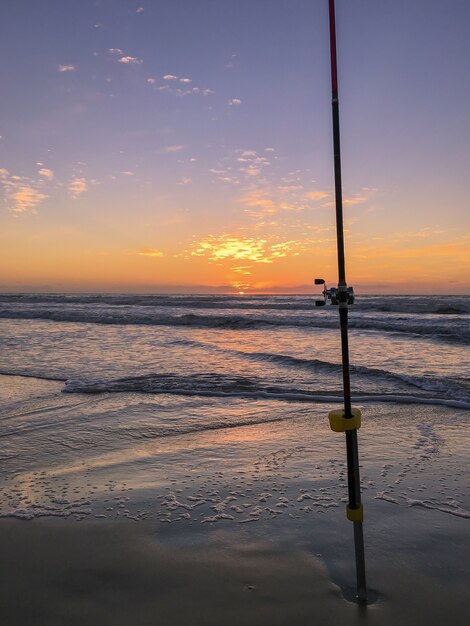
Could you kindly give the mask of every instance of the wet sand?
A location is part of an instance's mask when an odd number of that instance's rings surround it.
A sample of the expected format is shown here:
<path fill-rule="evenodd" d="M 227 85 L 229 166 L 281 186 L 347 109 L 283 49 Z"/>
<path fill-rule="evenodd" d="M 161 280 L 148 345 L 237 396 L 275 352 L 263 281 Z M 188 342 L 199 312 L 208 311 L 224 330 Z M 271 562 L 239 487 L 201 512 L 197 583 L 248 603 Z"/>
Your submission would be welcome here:
<path fill-rule="evenodd" d="M 346 489 L 343 436 L 330 432 L 326 418 L 328 406 L 285 404 L 285 420 L 233 427 L 173 436 L 142 437 L 131 429 L 134 419 L 148 409 L 152 418 L 159 406 L 152 397 L 61 395 L 61 383 L 17 380 L 2 388 L 12 404 L 9 415 L 3 417 L 4 443 L 2 451 L 4 467 L 0 489 L 0 624 L 7 626 L 107 626 L 223 626 L 227 625 L 286 626 L 355 624 L 421 626 L 466 626 L 470 621 L 467 593 L 470 580 L 469 503 L 466 465 L 469 447 L 464 435 L 469 413 L 442 407 L 364 405 L 365 420 L 359 434 L 362 471 L 368 585 L 378 593 L 378 601 L 364 609 L 347 600 L 354 584 L 354 559 L 351 524 L 345 518 Z M 245 413 L 251 407 L 269 414 L 270 404 L 208 399 L 204 410 L 221 416 L 228 401 Z M 167 397 L 172 406 L 187 400 Z"/>
<path fill-rule="evenodd" d="M 0 524 L 1 575 L 0 612 L 2 624 L 10 626 L 46 626 L 81 625 L 186 626 L 238 625 L 275 626 L 323 624 L 418 625 L 466 624 L 469 616 L 465 581 L 440 581 L 383 563 L 369 574 L 383 590 L 374 605 L 363 608 L 345 600 L 340 589 L 332 582 L 321 560 L 305 551 L 261 541 L 239 544 L 228 534 L 215 543 L 188 545 L 166 545 L 155 531 L 144 524 L 52 521 L 40 520 L 25 522 L 2 520 Z"/>

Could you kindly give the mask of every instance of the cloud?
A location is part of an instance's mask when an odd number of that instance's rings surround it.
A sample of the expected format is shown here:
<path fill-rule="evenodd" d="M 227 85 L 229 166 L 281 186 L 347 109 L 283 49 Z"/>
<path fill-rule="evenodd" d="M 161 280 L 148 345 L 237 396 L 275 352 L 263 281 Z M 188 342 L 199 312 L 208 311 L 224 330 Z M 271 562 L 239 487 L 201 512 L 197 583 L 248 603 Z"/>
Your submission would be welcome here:
<path fill-rule="evenodd" d="M 249 167 L 241 168 L 240 171 L 247 175 L 247 176 L 252 177 L 258 176 L 261 172 L 261 168 L 251 165 Z"/>
<path fill-rule="evenodd" d="M 192 183 L 192 181 L 190 178 L 186 177 L 182 177 L 178 183 L 176 184 L 184 186 Z"/>
<path fill-rule="evenodd" d="M 88 184 L 85 178 L 76 178 L 69 183 L 68 188 L 70 194 L 72 198 L 76 199 L 82 194 L 88 190 Z"/>
<path fill-rule="evenodd" d="M 270 166 L 270 163 L 266 157 L 258 155 L 257 151 L 249 150 L 242 151 L 238 151 L 239 156 L 236 158 L 237 162 L 243 164 L 238 170 L 250 179 L 258 177 L 262 172 L 264 168 Z"/>
<path fill-rule="evenodd" d="M 210 262 L 220 264 L 224 262 L 243 261 L 250 261 L 254 263 L 269 264 L 280 258 L 290 256 L 297 256 L 305 249 L 308 242 L 293 240 L 281 241 L 275 240 L 271 242 L 264 238 L 256 237 L 239 237 L 228 233 L 217 236 L 210 235 L 194 244 L 186 253 L 190 257 L 206 257 Z M 245 274 L 251 267 L 238 264 L 230 269 L 237 272 L 243 269 Z"/>
<path fill-rule="evenodd" d="M 343 198 L 343 205 L 346 206 L 351 206 L 364 203 L 365 202 L 369 199 L 368 196 L 364 196 L 356 195 L 358 196 L 347 198 L 349 197 Z"/>
<path fill-rule="evenodd" d="M 242 104 L 242 100 L 237 98 L 232 98 L 228 103 L 229 106 L 237 106 Z"/>
<path fill-rule="evenodd" d="M 238 200 L 240 203 L 247 207 L 250 214 L 263 215 L 267 215 L 275 213 L 278 211 L 278 206 L 269 195 L 267 191 L 258 189 L 255 189 L 248 192 Z"/>
<path fill-rule="evenodd" d="M 304 198 L 307 200 L 312 200 L 316 201 L 319 200 L 323 200 L 331 196 L 328 192 L 320 191 L 312 190 L 314 191 L 309 191 L 304 194 Z"/>
<path fill-rule="evenodd" d="M 10 174 L 8 170 L 2 168 L 0 171 L 0 184 L 8 206 L 9 210 L 15 213 L 20 213 L 29 212 L 35 213 L 35 207 L 49 197 L 46 194 L 35 188 L 34 183 L 25 177 Z"/>
<path fill-rule="evenodd" d="M 265 257 L 265 248 L 267 241 L 263 239 L 249 238 L 241 238 L 227 234 L 216 237 L 211 235 L 195 243 L 190 251 L 190 256 L 204 256 L 213 262 L 218 262 L 226 260 L 248 260 L 260 263 L 267 263 L 271 262 Z"/>
<path fill-rule="evenodd" d="M 242 274 L 243 275 L 251 275 L 252 273 L 252 271 L 250 271 L 251 267 L 252 266 L 233 266 L 235 267 L 231 267 L 231 271 Z"/>
<path fill-rule="evenodd" d="M 76 70 L 76 66 L 74 65 L 60 65 L 57 67 L 57 71 L 61 73 L 67 72 L 74 71 Z"/>
<path fill-rule="evenodd" d="M 236 176 L 231 175 L 230 170 L 233 168 L 224 169 L 210 168 L 209 171 L 212 174 L 216 175 L 218 180 L 224 183 L 228 183 L 238 185 L 240 182 Z"/>
<path fill-rule="evenodd" d="M 136 11 L 136 13 L 140 13 L 144 12 L 144 8 L 143 7 L 139 7 Z"/>
<path fill-rule="evenodd" d="M 130 171 L 123 171 L 122 174 L 128 176 L 134 176 L 134 172 Z"/>
<path fill-rule="evenodd" d="M 229 61 L 225 64 L 224 65 L 225 68 L 230 69 L 234 67 L 235 66 L 235 62 L 234 62 L 237 56 L 236 54 L 232 54 Z"/>
<path fill-rule="evenodd" d="M 44 200 L 48 198 L 48 196 L 29 186 L 22 185 L 9 196 L 15 203 L 13 211 L 19 213 L 25 212 L 33 208 Z"/>
<path fill-rule="evenodd" d="M 165 92 L 174 96 L 183 97 L 193 95 L 201 95 L 206 97 L 215 93 L 212 89 L 197 87 L 198 86 L 189 87 L 192 82 L 192 79 L 188 77 L 181 77 L 171 74 L 165 74 L 161 78 L 168 83 L 154 88 L 155 90 L 161 92 Z M 155 85 L 157 81 L 155 78 L 150 78 L 146 80 L 150 84 Z M 184 89 L 177 87 L 178 82 L 190 88 Z"/>
<path fill-rule="evenodd" d="M 119 55 L 123 55 L 124 54 L 122 49 L 118 48 L 109 48 L 108 52 L 111 54 Z"/>
<path fill-rule="evenodd" d="M 143 249 L 136 250 L 134 254 L 141 256 L 154 257 L 163 257 L 164 253 L 161 251 L 157 249 L 153 248 L 141 248 Z"/>
<path fill-rule="evenodd" d="M 361 189 L 362 193 L 357 193 L 352 196 L 345 196 L 342 201 L 344 206 L 352 206 L 361 204 L 365 203 L 370 200 L 373 195 L 377 192 L 377 189 L 365 187 Z M 333 200 L 322 205 L 323 206 L 327 207 L 335 205 L 335 201 Z"/>
<path fill-rule="evenodd" d="M 130 64 L 138 65 L 143 63 L 144 62 L 140 59 L 136 57 L 128 56 L 122 56 L 118 61 L 119 63 L 123 64 L 132 65 Z"/>
<path fill-rule="evenodd" d="M 185 149 L 187 147 L 183 145 L 170 145 L 165 147 L 161 150 L 161 152 L 166 153 L 176 153 L 181 151 Z"/>
<path fill-rule="evenodd" d="M 40 175 L 48 179 L 49 180 L 53 180 L 54 178 L 54 172 L 51 170 L 47 168 L 43 168 L 38 171 L 39 175 Z"/>

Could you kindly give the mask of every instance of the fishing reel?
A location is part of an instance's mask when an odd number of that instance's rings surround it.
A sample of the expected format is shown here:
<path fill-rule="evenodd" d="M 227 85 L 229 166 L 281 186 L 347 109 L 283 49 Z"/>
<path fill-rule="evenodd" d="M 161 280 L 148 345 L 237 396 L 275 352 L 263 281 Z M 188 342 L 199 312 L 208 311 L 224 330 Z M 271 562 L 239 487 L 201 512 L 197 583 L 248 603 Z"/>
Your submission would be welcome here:
<path fill-rule="evenodd" d="M 314 283 L 316 285 L 325 285 L 322 293 L 324 300 L 315 300 L 315 306 L 322 306 L 326 305 L 327 301 L 330 300 L 332 305 L 338 305 L 341 303 L 346 303 L 347 305 L 354 304 L 354 294 L 353 287 L 348 287 L 328 288 L 324 279 L 315 278 Z"/>

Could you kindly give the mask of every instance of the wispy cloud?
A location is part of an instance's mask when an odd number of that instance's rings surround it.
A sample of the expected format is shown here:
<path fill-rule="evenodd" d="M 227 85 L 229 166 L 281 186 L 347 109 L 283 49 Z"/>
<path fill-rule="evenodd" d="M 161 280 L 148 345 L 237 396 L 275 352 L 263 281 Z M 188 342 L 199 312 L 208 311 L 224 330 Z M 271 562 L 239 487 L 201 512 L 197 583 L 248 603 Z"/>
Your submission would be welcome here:
<path fill-rule="evenodd" d="M 375 188 L 363 187 L 359 193 L 354 194 L 350 196 L 344 196 L 342 200 L 343 206 L 353 206 L 363 204 L 369 201 L 372 197 L 377 191 Z M 331 201 L 324 203 L 323 206 L 327 207 L 335 205 L 335 201 L 331 199 Z"/>
<path fill-rule="evenodd" d="M 41 192 L 29 186 L 22 185 L 17 188 L 17 190 L 11 193 L 10 197 L 15 203 L 12 210 L 17 213 L 25 212 L 35 207 L 44 200 L 48 198 L 48 196 Z"/>
<path fill-rule="evenodd" d="M 122 49 L 118 48 L 109 48 L 108 52 L 111 54 L 116 55 L 122 55 L 124 54 Z"/>
<path fill-rule="evenodd" d="M 153 86 L 154 90 L 160 92 L 169 94 L 175 96 L 182 97 L 194 95 L 201 95 L 205 97 L 215 94 L 213 90 L 196 86 L 188 87 L 193 82 L 191 78 L 187 77 L 179 77 L 173 74 L 165 74 L 160 78 L 165 82 L 159 86 L 157 79 L 152 77 L 147 79 L 147 83 Z M 178 86 L 178 84 L 184 85 L 189 88 L 184 89 Z"/>
<path fill-rule="evenodd" d="M 313 191 L 308 191 L 304 193 L 304 198 L 307 200 L 319 201 L 330 197 L 330 195 L 327 191 L 311 190 Z"/>
<path fill-rule="evenodd" d="M 41 168 L 38 172 L 39 175 L 47 179 L 48 180 L 53 180 L 54 178 L 54 172 L 51 170 L 47 168 Z"/>
<path fill-rule="evenodd" d="M 128 56 L 122 56 L 118 61 L 119 63 L 129 65 L 139 65 L 143 63 L 142 59 L 136 57 Z"/>
<path fill-rule="evenodd" d="M 252 273 L 251 269 L 252 265 L 247 265 L 249 266 L 237 266 L 231 267 L 231 271 L 244 275 L 251 275 Z"/>
<path fill-rule="evenodd" d="M 181 186 L 185 186 L 191 184 L 192 182 L 192 180 L 190 178 L 186 177 L 182 177 L 178 182 L 177 184 Z"/>
<path fill-rule="evenodd" d="M 57 70 L 58 72 L 62 73 L 74 71 L 76 70 L 76 66 L 74 65 L 67 65 L 63 64 L 65 65 L 58 65 Z"/>
<path fill-rule="evenodd" d="M 183 145 L 170 145 L 165 147 L 161 150 L 161 152 L 166 153 L 176 153 L 181 151 L 185 149 L 187 147 Z"/>
<path fill-rule="evenodd" d="M 136 250 L 134 254 L 141 256 L 152 257 L 163 257 L 164 253 L 161 251 L 157 249 L 153 248 L 141 248 L 143 249 Z"/>
<path fill-rule="evenodd" d="M 275 213 L 278 211 L 278 206 L 270 196 L 266 190 L 260 189 L 254 189 L 249 191 L 239 198 L 239 202 L 247 208 L 249 213 L 253 215 L 253 211 L 257 215 L 267 215 Z"/>
<path fill-rule="evenodd" d="M 242 100 L 238 98 L 232 98 L 228 103 L 229 106 L 237 106 L 242 104 Z"/>
<path fill-rule="evenodd" d="M 70 194 L 73 199 L 76 199 L 82 194 L 88 190 L 88 184 L 85 178 L 75 178 L 69 183 L 68 188 Z"/>
<path fill-rule="evenodd" d="M 233 69 L 231 68 L 235 67 L 235 61 L 237 56 L 236 54 L 232 54 L 228 62 L 224 64 L 224 67 L 228 69 Z"/>
<path fill-rule="evenodd" d="M 35 183 L 28 178 L 23 176 L 13 175 L 6 169 L 2 168 L 0 171 L 0 183 L 6 202 L 8 209 L 15 213 L 21 213 L 30 212 L 35 213 L 35 207 L 49 197 L 43 191 L 35 187 Z M 38 185 L 41 183 L 36 183 Z"/>

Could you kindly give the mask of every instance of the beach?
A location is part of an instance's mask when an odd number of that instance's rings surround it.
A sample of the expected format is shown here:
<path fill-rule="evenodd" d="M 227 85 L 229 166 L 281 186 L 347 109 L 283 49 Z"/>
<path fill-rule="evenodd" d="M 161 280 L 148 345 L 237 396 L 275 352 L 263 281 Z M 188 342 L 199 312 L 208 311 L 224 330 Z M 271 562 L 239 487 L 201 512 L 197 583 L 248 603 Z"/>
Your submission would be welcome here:
<path fill-rule="evenodd" d="M 347 485 L 344 435 L 329 430 L 328 411 L 338 407 L 341 395 L 335 359 L 323 360 L 336 330 L 321 326 L 291 328 L 260 323 L 255 327 L 203 328 L 184 311 L 186 326 L 160 326 L 13 318 L 0 319 L 4 357 L 0 400 L 2 407 L 2 465 L 0 499 L 1 586 L 0 617 L 7 626 L 71 624 L 300 624 L 466 624 L 470 617 L 467 605 L 470 501 L 468 485 L 468 411 L 465 390 L 465 366 L 455 356 L 463 347 L 451 336 L 452 328 L 439 319 L 433 335 L 406 335 L 403 330 L 377 330 L 390 315 L 378 313 L 375 330 L 352 329 L 355 402 L 364 417 L 359 434 L 369 606 L 360 608 L 354 601 L 355 574 L 352 524 L 346 518 Z M 371 345 L 389 346 L 388 357 L 371 351 Z M 460 315 L 456 332 L 463 333 L 468 315 Z M 450 326 L 457 315 L 444 313 Z M 38 315 L 50 314 L 41 303 Z M 433 354 L 442 354 L 441 363 L 431 359 Z"/>
<path fill-rule="evenodd" d="M 469 497 L 464 465 L 469 448 L 463 437 L 466 415 L 444 407 L 377 406 L 363 406 L 364 422 L 360 437 L 368 581 L 374 603 L 363 610 L 351 601 L 355 581 L 352 526 L 345 517 L 345 460 L 343 436 L 329 431 L 325 406 L 306 411 L 303 406 L 288 409 L 302 414 L 289 420 L 179 435 L 166 442 L 141 441 L 125 451 L 107 453 L 82 461 L 69 450 L 70 463 L 35 472 L 22 471 L 3 483 L 2 497 L 10 496 L 10 512 L 3 507 L 0 536 L 2 555 L 2 622 L 8 624 L 154 624 L 309 624 L 314 617 L 323 623 L 436 624 L 452 619 L 453 624 L 465 624 L 469 615 L 465 599 L 468 582 L 468 509 L 462 508 Z M 10 397 L 20 398 L 28 386 L 10 378 Z M 37 384 L 33 386 L 36 403 L 41 396 Z M 41 390 L 50 398 L 51 382 Z"/>
<path fill-rule="evenodd" d="M 470 573 L 470 270 L 468 212 L 470 2 L 224 1 L 133 2 L 124 0 L 25 2 L 2 5 L 2 116 L 0 148 L 0 626 L 469 626 Z"/>

